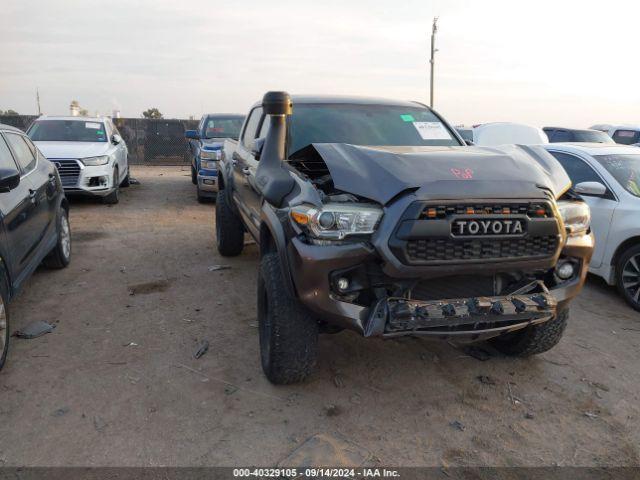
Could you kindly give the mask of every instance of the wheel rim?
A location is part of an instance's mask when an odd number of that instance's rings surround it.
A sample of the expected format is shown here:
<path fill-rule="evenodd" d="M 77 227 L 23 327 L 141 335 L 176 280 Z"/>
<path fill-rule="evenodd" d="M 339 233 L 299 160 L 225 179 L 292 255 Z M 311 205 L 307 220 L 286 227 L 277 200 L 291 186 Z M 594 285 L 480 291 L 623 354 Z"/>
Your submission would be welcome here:
<path fill-rule="evenodd" d="M 7 331 L 7 320 L 5 306 L 3 300 L 0 295 L 0 359 L 4 356 L 7 345 L 7 338 L 8 340 Z"/>
<path fill-rule="evenodd" d="M 71 250 L 71 240 L 69 222 L 66 214 L 63 214 L 61 219 L 60 240 L 63 255 L 67 260 L 70 256 Z"/>
<path fill-rule="evenodd" d="M 623 267 L 622 278 L 623 288 L 634 303 L 640 303 L 640 253 L 629 258 Z"/>

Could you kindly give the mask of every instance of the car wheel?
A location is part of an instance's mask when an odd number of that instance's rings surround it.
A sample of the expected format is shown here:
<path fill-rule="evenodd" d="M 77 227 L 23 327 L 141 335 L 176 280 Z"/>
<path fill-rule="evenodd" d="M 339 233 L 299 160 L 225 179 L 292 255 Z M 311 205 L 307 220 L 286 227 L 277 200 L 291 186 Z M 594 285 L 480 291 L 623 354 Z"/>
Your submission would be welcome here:
<path fill-rule="evenodd" d="M 636 245 L 624 251 L 619 258 L 616 265 L 616 282 L 618 290 L 626 302 L 633 308 L 640 311 L 640 245 Z"/>
<path fill-rule="evenodd" d="M 9 319 L 8 292 L 8 284 L 5 274 L 0 279 L 0 369 L 2 369 L 6 361 L 8 352 L 10 335 L 9 330 L 10 326 Z"/>
<path fill-rule="evenodd" d="M 497 350 L 506 355 L 524 357 L 540 354 L 549 350 L 558 344 L 565 330 L 569 313 L 569 309 L 563 309 L 557 313 L 556 317 L 543 323 L 535 325 L 531 325 L 521 330 L 490 339 L 489 341 Z"/>
<path fill-rule="evenodd" d="M 312 371 L 316 363 L 318 338 L 318 323 L 297 299 L 288 294 L 278 253 L 268 253 L 262 257 L 258 279 L 258 302 L 257 306 L 261 362 L 264 373 L 270 382 L 276 384 L 289 384 L 303 381 Z"/>
<path fill-rule="evenodd" d="M 109 194 L 103 198 L 103 203 L 108 204 L 117 204 L 119 201 L 119 187 L 120 187 L 118 179 L 118 175 L 119 173 L 116 167 L 113 174 L 113 191 Z"/>
<path fill-rule="evenodd" d="M 57 241 L 55 246 L 44 260 L 44 265 L 49 268 L 61 269 L 66 267 L 69 265 L 71 257 L 71 234 L 69 221 L 67 212 L 64 208 L 60 207 L 57 217 Z"/>
<path fill-rule="evenodd" d="M 191 180 L 194 185 L 197 185 L 197 172 L 193 165 L 191 167 Z"/>
<path fill-rule="evenodd" d="M 244 227 L 240 218 L 234 213 L 229 204 L 225 190 L 221 190 L 217 192 L 215 227 L 216 229 L 216 244 L 218 252 L 224 256 L 237 256 L 242 252 L 244 245 Z"/>
<path fill-rule="evenodd" d="M 207 201 L 207 197 L 203 196 L 199 187 L 199 186 L 196 187 L 196 191 L 197 201 L 200 203 L 204 203 Z"/>
<path fill-rule="evenodd" d="M 127 168 L 127 173 L 125 177 L 121 183 L 120 186 L 125 188 L 130 186 L 130 169 L 128 165 Z"/>

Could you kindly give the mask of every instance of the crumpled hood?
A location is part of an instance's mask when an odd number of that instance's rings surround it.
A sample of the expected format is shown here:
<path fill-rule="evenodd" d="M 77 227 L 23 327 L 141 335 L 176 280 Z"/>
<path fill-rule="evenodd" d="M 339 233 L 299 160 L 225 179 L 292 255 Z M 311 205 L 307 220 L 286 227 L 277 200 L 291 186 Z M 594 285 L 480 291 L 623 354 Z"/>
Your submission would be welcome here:
<path fill-rule="evenodd" d="M 61 158 L 84 158 L 105 155 L 109 153 L 111 146 L 110 142 L 75 142 L 53 141 L 37 141 L 34 142 L 45 157 L 49 159 Z"/>
<path fill-rule="evenodd" d="M 309 148 L 314 149 L 326 164 L 332 177 L 335 188 L 385 204 L 398 194 L 408 189 L 416 190 L 416 195 L 421 198 L 542 198 L 547 190 L 557 199 L 571 186 L 571 181 L 558 161 L 540 146 L 507 145 L 499 147 L 366 147 L 347 144 L 326 143 L 312 145 L 294 154 L 292 160 L 309 155 Z"/>

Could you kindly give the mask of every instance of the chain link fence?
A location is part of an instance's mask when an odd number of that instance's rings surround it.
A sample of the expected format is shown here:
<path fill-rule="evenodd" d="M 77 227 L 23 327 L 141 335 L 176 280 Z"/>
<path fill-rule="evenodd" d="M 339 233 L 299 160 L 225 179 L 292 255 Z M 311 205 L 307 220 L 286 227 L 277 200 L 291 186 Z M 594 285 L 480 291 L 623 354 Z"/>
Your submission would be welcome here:
<path fill-rule="evenodd" d="M 127 145 L 129 153 L 129 160 L 130 164 L 151 165 L 182 165 L 190 163 L 190 156 L 188 148 L 188 143 L 184 136 L 185 130 L 197 128 L 198 120 L 168 119 L 122 118 L 115 118 L 113 121 Z M 26 131 L 33 121 L 38 117 L 34 115 L 0 115 L 0 123 L 10 125 Z"/>

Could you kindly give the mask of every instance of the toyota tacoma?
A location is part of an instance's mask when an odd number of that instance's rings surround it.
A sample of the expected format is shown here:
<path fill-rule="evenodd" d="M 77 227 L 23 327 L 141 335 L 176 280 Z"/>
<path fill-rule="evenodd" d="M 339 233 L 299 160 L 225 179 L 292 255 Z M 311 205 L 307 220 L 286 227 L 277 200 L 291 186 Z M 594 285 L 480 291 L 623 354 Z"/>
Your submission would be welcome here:
<path fill-rule="evenodd" d="M 240 255 L 247 231 L 259 245 L 260 257 L 257 291 L 257 309 L 262 368 L 270 381 L 277 384 L 299 382 L 309 375 L 316 361 L 318 334 L 350 329 L 366 337 L 424 336 L 457 341 L 487 340 L 504 354 L 526 356 L 547 351 L 558 343 L 566 327 L 569 302 L 581 291 L 593 247 L 589 207 L 571 190 L 571 182 L 561 165 L 540 146 L 468 147 L 456 131 L 434 111 L 419 103 L 360 98 L 291 96 L 284 92 L 269 92 L 249 112 L 238 141 L 226 140 L 220 165 L 216 212 L 217 249 L 224 256 Z"/>

